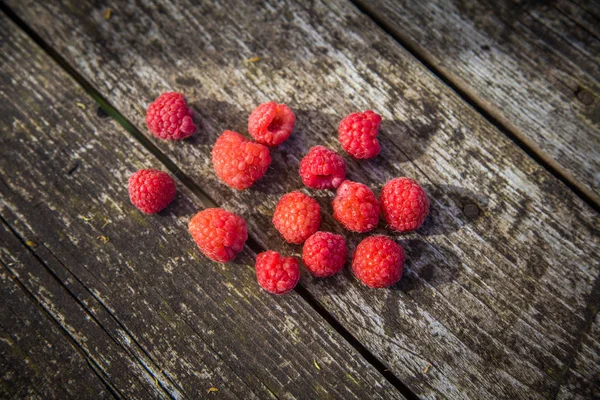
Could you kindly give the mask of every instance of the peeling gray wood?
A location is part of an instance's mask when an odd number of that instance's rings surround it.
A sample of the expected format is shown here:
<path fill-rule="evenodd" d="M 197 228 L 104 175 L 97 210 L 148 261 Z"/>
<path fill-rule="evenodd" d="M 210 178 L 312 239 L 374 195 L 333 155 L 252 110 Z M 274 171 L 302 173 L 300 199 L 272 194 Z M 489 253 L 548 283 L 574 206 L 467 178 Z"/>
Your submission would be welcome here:
<path fill-rule="evenodd" d="M 382 154 L 374 160 L 359 163 L 346 157 L 350 179 L 368 183 L 376 192 L 388 178 L 405 175 L 421 181 L 432 199 L 432 215 L 418 233 L 395 236 L 405 247 L 408 257 L 407 271 L 400 284 L 389 290 L 372 291 L 358 284 L 348 271 L 328 280 L 313 279 L 304 272 L 301 282 L 322 305 L 415 392 L 426 398 L 550 398 L 559 391 L 584 332 L 591 320 L 590 309 L 599 309 L 599 216 L 491 126 L 354 7 L 342 1 L 314 2 L 220 2 L 195 6 L 183 0 L 167 4 L 133 0 L 114 7 L 110 21 L 103 18 L 104 3 L 40 4 L 32 1 L 8 3 L 143 133 L 145 108 L 162 90 L 183 90 L 197 112 L 200 134 L 182 143 L 153 142 L 214 199 L 247 218 L 251 234 L 266 248 L 298 253 L 301 247 L 284 245 L 270 222 L 275 202 L 285 192 L 302 187 L 296 172 L 301 157 L 312 145 L 321 144 L 341 151 L 335 134 L 338 121 L 349 112 L 372 107 L 383 115 Z M 226 128 L 245 133 L 247 116 L 256 105 L 270 99 L 287 102 L 297 113 L 297 130 L 285 144 L 273 151 L 273 166 L 259 183 L 245 192 L 232 191 L 217 180 L 210 164 L 210 150 L 217 136 Z M 324 211 L 323 229 L 344 233 L 353 246 L 363 236 L 345 233 L 330 217 L 332 193 L 309 191 L 320 201 Z M 258 55 L 261 61 L 250 63 L 244 61 Z"/>
<path fill-rule="evenodd" d="M 138 168 L 162 166 L 117 124 L 100 116 L 92 99 L 5 17 L 1 15 L 0 89 L 0 217 L 19 236 L 12 239 L 27 244 L 27 252 L 12 243 L 2 247 L 2 259 L 11 275 L 37 300 L 51 319 L 55 320 L 118 395 L 129 398 L 205 398 L 211 386 L 220 389 L 209 396 L 232 398 L 397 398 L 403 397 L 297 294 L 277 298 L 259 289 L 252 266 L 254 254 L 246 249 L 233 264 L 223 265 L 209 262 L 202 257 L 187 232 L 187 220 L 202 206 L 186 188 L 178 184 L 178 197 L 165 211 L 153 216 L 143 215 L 128 202 L 127 177 Z M 29 389 L 21 386 L 7 392 L 20 396 Z M 12 335 L 19 329 L 9 322 L 3 329 Z M 21 369 L 17 363 L 8 368 Z M 71 374 L 66 366 L 61 372 Z"/>
<path fill-rule="evenodd" d="M 600 28 L 600 6 L 588 0 L 572 1 L 566 0 L 544 1 L 514 0 L 478 0 L 394 1 L 390 0 L 358 1 L 359 5 L 383 21 L 388 28 L 436 67 L 449 79 L 527 143 L 543 158 L 561 170 L 598 202 L 600 202 Z"/>

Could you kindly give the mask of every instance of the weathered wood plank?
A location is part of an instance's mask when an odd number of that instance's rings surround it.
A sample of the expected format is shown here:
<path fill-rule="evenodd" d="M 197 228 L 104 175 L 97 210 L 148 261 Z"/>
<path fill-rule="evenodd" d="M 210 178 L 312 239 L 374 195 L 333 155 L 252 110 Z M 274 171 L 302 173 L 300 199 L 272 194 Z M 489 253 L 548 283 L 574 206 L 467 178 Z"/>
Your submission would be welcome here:
<path fill-rule="evenodd" d="M 596 314 L 593 323 L 582 337 L 579 348 L 573 360 L 573 366 L 568 373 L 564 382 L 558 394 L 557 399 L 586 398 L 592 398 L 597 397 L 600 392 L 600 340 L 600 314 Z"/>
<path fill-rule="evenodd" d="M 19 246 L 23 252 L 23 247 L 7 228 L 4 223 L 0 221 L 0 263 L 0 313 L 3 317 L 0 321 L 0 366 L 2 386 L 8 394 L 1 398 L 8 398 L 10 393 L 18 394 L 22 398 L 37 395 L 46 398 L 114 398 L 88 362 L 83 352 L 74 346 L 48 316 L 19 285 L 15 276 L 10 272 L 11 264 L 15 262 L 9 255 L 9 248 Z M 30 391 L 27 395 L 19 394 L 20 389 Z"/>
<path fill-rule="evenodd" d="M 246 249 L 232 266 L 211 263 L 201 258 L 186 230 L 187 221 L 201 206 L 181 184 L 174 204 L 158 215 L 144 216 L 129 203 L 126 184 L 129 174 L 141 167 L 160 167 L 160 163 L 119 126 L 97 115 L 93 100 L 12 24 L 1 15 L 0 96 L 0 215 L 39 262 L 24 259 L 9 246 L 9 257 L 16 259 L 10 271 L 46 310 L 101 369 L 106 380 L 127 398 L 171 397 L 204 398 L 211 387 L 219 388 L 218 396 L 229 398 L 399 398 L 403 397 L 297 294 L 274 298 L 257 287 L 252 265 L 253 253 Z M 138 393 L 126 379 L 137 379 Z M 118 363 L 127 366 L 122 375 L 117 373 Z M 96 333 L 86 327 L 96 324 Z M 104 342 L 104 336 L 110 339 L 110 348 Z"/>
<path fill-rule="evenodd" d="M 372 291 L 357 284 L 348 271 L 332 279 L 316 280 L 305 274 L 301 283 L 350 331 L 416 392 L 425 397 L 501 397 L 536 398 L 552 396 L 558 391 L 590 316 L 586 310 L 598 306 L 599 259 L 598 216 L 549 174 L 532 161 L 351 5 L 341 1 L 316 2 L 245 2 L 225 1 L 198 6 L 183 0 L 167 5 L 135 0 L 117 6 L 108 22 L 103 17 L 104 5 L 99 2 L 56 5 L 13 1 L 10 5 L 144 133 L 145 106 L 162 90 L 184 90 L 197 112 L 201 133 L 183 143 L 167 143 L 150 139 L 213 198 L 247 217 L 253 235 L 265 247 L 297 252 L 299 248 L 284 245 L 269 221 L 279 195 L 302 186 L 296 172 L 299 159 L 312 145 L 324 144 L 340 151 L 334 132 L 341 116 L 358 109 L 373 108 L 383 114 L 382 156 L 364 163 L 347 159 L 350 178 L 371 184 L 374 189 L 393 176 L 408 175 L 423 182 L 433 201 L 432 217 L 417 233 L 397 237 L 406 247 L 410 267 L 397 290 Z M 223 129 L 245 130 L 247 114 L 259 103 L 268 99 L 284 100 L 298 113 L 298 129 L 291 139 L 273 152 L 273 166 L 261 182 L 241 194 L 228 189 L 216 179 L 210 165 L 210 146 Z M 312 192 L 330 214 L 330 192 Z M 325 215 L 323 228 L 341 232 L 342 229 Z M 474 205 L 480 212 L 475 216 L 462 210 Z M 257 64 L 243 61 L 256 55 L 262 58 Z M 345 234 L 353 244 L 363 236 Z"/>
<path fill-rule="evenodd" d="M 567 0 L 544 1 L 512 0 L 445 1 L 441 0 L 423 2 L 382 0 L 369 1 L 355 0 L 361 7 L 380 21 L 392 32 L 505 126 L 519 137 L 544 159 L 561 171 L 598 203 L 600 198 L 600 36 L 598 31 L 600 16 L 583 8 L 599 8 L 590 1 L 582 0 L 579 5 Z"/>

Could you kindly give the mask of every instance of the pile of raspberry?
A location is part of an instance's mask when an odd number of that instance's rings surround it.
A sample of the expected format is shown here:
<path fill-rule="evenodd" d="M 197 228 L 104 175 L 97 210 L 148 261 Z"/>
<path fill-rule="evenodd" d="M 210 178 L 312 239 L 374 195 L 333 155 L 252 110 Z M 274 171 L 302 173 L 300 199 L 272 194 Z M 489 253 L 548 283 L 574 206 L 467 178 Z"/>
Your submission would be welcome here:
<path fill-rule="evenodd" d="M 366 184 L 346 180 L 346 162 L 340 154 L 321 145 L 312 147 L 300 162 L 299 174 L 304 185 L 313 190 L 336 190 L 332 202 L 334 219 L 349 231 L 363 233 L 372 232 L 378 225 L 381 216 L 385 220 L 387 228 L 397 232 L 407 232 L 419 228 L 429 213 L 430 202 L 423 188 L 414 180 L 404 177 L 392 179 L 384 184 L 378 198 Z M 215 173 L 222 182 L 236 190 L 248 189 L 265 174 L 271 163 L 271 149 L 284 143 L 293 132 L 296 119 L 294 112 L 286 105 L 270 101 L 260 105 L 248 116 L 248 132 L 252 140 L 237 132 L 225 130 L 213 145 L 212 162 Z M 317 278 L 329 277 L 341 271 L 348 260 L 348 247 L 343 235 L 319 230 L 321 222 L 321 208 L 316 200 L 302 191 L 297 190 L 283 195 L 274 209 L 272 220 L 274 227 L 286 242 L 303 246 L 301 259 L 307 270 Z M 233 260 L 243 248 L 248 236 L 246 221 L 242 217 L 220 208 L 210 208 L 198 212 L 188 223 L 189 232 L 203 254 L 212 260 L 223 263 Z M 401 279 L 405 260 L 404 248 L 388 236 L 372 235 L 363 239 L 355 248 L 350 263 L 354 276 L 367 286 L 373 288 L 389 287 Z M 160 139 L 181 140 L 193 135 L 197 129 L 193 121 L 193 111 L 187 104 L 182 94 L 172 92 L 163 94 L 149 106 L 146 119 L 150 132 Z M 339 123 L 338 136 L 341 146 L 353 159 L 362 160 L 376 157 L 381 149 L 377 138 L 382 118 L 372 110 L 349 114 Z M 141 211 L 151 214 L 160 212 L 174 199 L 176 190 L 174 180 L 164 172 L 148 169 L 136 171 L 129 179 L 129 191 L 131 202 Z M 292 290 L 298 282 L 300 275 L 300 261 L 294 256 L 284 256 L 273 250 L 268 250 L 257 255 L 255 264 L 257 280 L 262 288 L 274 294 L 283 294 Z"/>

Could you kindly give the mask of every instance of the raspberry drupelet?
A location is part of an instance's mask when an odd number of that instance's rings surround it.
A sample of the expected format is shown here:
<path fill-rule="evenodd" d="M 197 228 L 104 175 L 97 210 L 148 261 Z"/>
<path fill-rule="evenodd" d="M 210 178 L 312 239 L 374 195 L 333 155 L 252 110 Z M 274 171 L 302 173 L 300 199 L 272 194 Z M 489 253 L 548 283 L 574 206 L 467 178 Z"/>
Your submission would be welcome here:
<path fill-rule="evenodd" d="M 307 268 L 314 276 L 321 277 L 326 277 L 331 276 L 339 272 L 343 267 L 347 258 L 347 252 L 346 241 L 342 236 L 328 232 L 323 232 L 319 231 L 308 238 L 303 245 L 302 259 Z"/>
<path fill-rule="evenodd" d="M 250 115 L 248 121 L 248 130 L 251 136 L 259 143 L 269 146 L 278 146 L 289 138 L 293 130 L 296 119 L 295 115 L 291 109 L 285 104 L 279 104 L 272 101 L 259 105 Z"/>
<path fill-rule="evenodd" d="M 255 266 L 256 270 L 257 280 L 261 287 L 271 293 L 280 295 L 291 291 L 296 285 L 300 277 L 299 264 L 298 260 L 293 257 L 283 257 L 277 252 L 270 250 L 257 255 Z"/>
<path fill-rule="evenodd" d="M 284 195 L 279 201 L 275 210 L 272 221 L 275 227 L 286 241 L 290 243 L 298 244 L 302 243 L 318 230 L 321 222 L 320 207 L 316 200 L 298 191 L 294 191 Z"/>
<path fill-rule="evenodd" d="M 335 189 L 345 180 L 346 166 L 345 161 L 338 153 L 323 146 L 313 146 L 301 161 L 299 172 L 303 182 L 307 186 L 314 189 Z"/>
<path fill-rule="evenodd" d="M 399 281 L 402 275 L 405 258 L 403 248 L 398 244 L 386 236 L 371 236 L 360 242 L 354 253 L 352 263 L 352 271 L 357 278 L 366 285 L 372 288 L 379 288 L 388 287 Z"/>
<path fill-rule="evenodd" d="M 372 230 L 378 225 L 380 212 L 379 204 L 375 195 L 365 184 L 345 180 L 338 188 L 333 203 L 333 217 L 347 229 L 356 232 L 367 232 Z"/>
<path fill-rule="evenodd" d="M 213 166 L 218 177 L 229 186 L 238 190 L 242 190 L 248 188 L 264 175 L 272 161 L 268 147 L 261 144 L 250 141 L 240 134 L 232 131 L 226 130 L 217 140 L 212 150 L 212 156 Z"/>
<path fill-rule="evenodd" d="M 180 140 L 188 137 L 192 135 L 196 132 L 197 128 L 193 121 L 193 109 L 187 106 L 184 96 L 180 93 L 174 92 L 168 92 L 160 95 L 148 108 L 146 115 L 146 122 L 150 132 L 158 138 L 172 140 Z"/>
<path fill-rule="evenodd" d="M 130 176 L 128 183 L 128 191 L 131 202 L 141 211 L 148 214 L 153 214 L 158 212 L 165 208 L 175 197 L 176 189 L 174 181 L 167 173 L 158 170 L 150 169 L 139 170 Z"/>
<path fill-rule="evenodd" d="M 199 212 L 188 222 L 188 230 L 201 251 L 207 257 L 215 261 L 225 263 L 234 259 L 237 254 L 242 250 L 248 236 L 245 220 L 241 217 L 235 214 L 219 208 L 210 208 Z"/>
<path fill-rule="evenodd" d="M 356 159 L 368 159 L 373 158 L 379 154 L 381 149 L 377 138 L 379 131 L 382 117 L 370 110 L 368 110 L 363 113 L 353 113 L 344 118 L 339 125 L 338 132 L 339 139 L 343 149 Z"/>
<path fill-rule="evenodd" d="M 409 231 L 417 229 L 424 221 L 429 212 L 430 202 L 425 192 L 417 182 L 408 178 L 403 177 L 393 179 L 387 182 L 384 186 L 381 193 L 380 198 L 382 213 L 389 227 L 394 230 L 401 232 Z"/>

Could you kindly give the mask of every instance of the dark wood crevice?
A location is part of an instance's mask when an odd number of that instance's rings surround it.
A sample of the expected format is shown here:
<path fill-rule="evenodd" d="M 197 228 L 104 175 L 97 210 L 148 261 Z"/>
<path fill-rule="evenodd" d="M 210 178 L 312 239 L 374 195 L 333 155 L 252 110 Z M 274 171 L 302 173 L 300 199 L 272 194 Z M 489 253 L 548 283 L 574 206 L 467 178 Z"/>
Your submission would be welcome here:
<path fill-rule="evenodd" d="M 13 281 L 17 284 L 21 291 L 27 295 L 33 303 L 37 305 L 44 313 L 64 335 L 65 339 L 69 341 L 82 357 L 84 357 L 96 375 L 105 385 L 107 389 L 115 398 L 120 399 L 124 397 L 121 392 L 110 383 L 102 373 L 98 365 L 85 351 L 76 340 L 52 315 L 25 286 L 9 267 L 2 262 L 3 267 L 8 271 Z M 4 216 L 0 215 L 0 221 L 15 238 L 19 240 L 21 244 L 28 252 L 35 259 L 52 275 L 56 282 L 71 295 L 71 297 L 81 305 L 79 301 L 68 289 L 45 263 L 26 242 L 3 217 Z M 82 304 L 82 307 L 90 318 L 95 318 L 88 312 Z"/>

